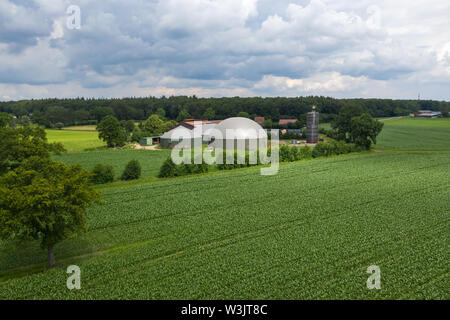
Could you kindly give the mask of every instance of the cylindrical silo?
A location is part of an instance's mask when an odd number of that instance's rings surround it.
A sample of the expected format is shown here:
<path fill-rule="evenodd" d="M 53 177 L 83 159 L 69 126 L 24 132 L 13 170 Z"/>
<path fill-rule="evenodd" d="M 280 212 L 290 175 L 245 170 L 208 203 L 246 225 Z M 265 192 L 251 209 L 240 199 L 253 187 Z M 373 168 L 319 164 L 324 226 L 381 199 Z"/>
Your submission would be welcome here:
<path fill-rule="evenodd" d="M 317 143 L 319 140 L 319 113 L 315 111 L 315 107 L 313 107 L 313 111 L 308 113 L 307 114 L 307 127 L 306 131 L 307 143 Z"/>

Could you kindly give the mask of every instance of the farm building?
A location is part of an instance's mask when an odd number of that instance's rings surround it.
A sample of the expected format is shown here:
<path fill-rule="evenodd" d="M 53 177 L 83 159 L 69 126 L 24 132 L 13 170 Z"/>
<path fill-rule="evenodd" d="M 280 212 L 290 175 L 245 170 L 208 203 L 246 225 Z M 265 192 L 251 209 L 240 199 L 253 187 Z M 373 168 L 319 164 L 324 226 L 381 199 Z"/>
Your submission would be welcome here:
<path fill-rule="evenodd" d="M 192 145 L 197 141 L 200 141 L 200 143 L 205 143 L 210 141 L 210 137 L 204 134 L 208 129 L 212 129 L 216 127 L 220 120 L 211 121 L 205 120 L 187 119 L 169 131 L 165 133 L 161 136 L 160 143 L 161 148 L 169 148 L 174 146 L 178 144 L 183 139 L 187 140 L 188 138 L 191 142 L 185 142 Z M 201 125 L 202 125 L 202 132 L 196 132 L 195 127 Z"/>
<path fill-rule="evenodd" d="M 291 123 L 295 123 L 299 120 L 297 119 L 280 119 L 279 121 L 279 125 L 283 125 Z"/>
<path fill-rule="evenodd" d="M 259 124 L 263 124 L 265 120 L 265 117 L 255 117 L 254 120 L 256 122 Z"/>
<path fill-rule="evenodd" d="M 240 143 L 244 143 L 246 149 L 253 149 L 258 146 L 258 142 L 262 139 L 267 140 L 267 132 L 257 123 L 247 118 L 235 117 L 220 121 L 214 121 L 187 119 L 172 129 L 161 136 L 160 141 L 160 146 L 164 148 L 170 148 L 179 144 L 183 138 L 186 142 L 186 146 L 193 146 L 195 142 L 203 144 L 209 144 L 213 147 L 219 147 L 220 143 L 215 138 L 215 133 L 220 134 L 223 138 L 222 141 L 224 149 L 228 144 L 230 147 L 233 142 L 235 147 Z M 231 137 L 227 135 L 227 130 L 231 130 L 235 135 Z M 201 130 L 194 130 L 199 127 L 201 124 Z M 213 132 L 212 129 L 218 130 Z"/>
<path fill-rule="evenodd" d="M 154 136 L 156 137 L 143 137 L 139 139 L 139 144 L 142 146 L 151 146 L 157 144 L 159 144 L 160 140 L 160 137 L 158 136 Z"/>
<path fill-rule="evenodd" d="M 434 118 L 442 116 L 442 113 L 437 111 L 425 110 L 419 110 L 414 113 L 415 118 L 416 117 L 429 118 Z"/>

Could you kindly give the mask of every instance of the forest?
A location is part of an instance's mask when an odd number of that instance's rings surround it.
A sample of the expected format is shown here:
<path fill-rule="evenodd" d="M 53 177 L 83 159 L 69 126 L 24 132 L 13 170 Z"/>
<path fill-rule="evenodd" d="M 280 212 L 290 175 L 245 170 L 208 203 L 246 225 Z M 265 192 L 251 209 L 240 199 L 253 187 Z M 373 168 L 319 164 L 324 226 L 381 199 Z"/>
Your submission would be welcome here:
<path fill-rule="evenodd" d="M 113 115 L 120 120 L 145 120 L 152 114 L 160 114 L 168 119 L 180 121 L 187 118 L 220 119 L 236 116 L 246 116 L 250 118 L 260 115 L 277 123 L 279 119 L 294 118 L 303 119 L 306 113 L 311 110 L 312 105 L 316 105 L 321 114 L 321 122 L 331 122 L 344 105 L 359 105 L 363 107 L 374 117 L 390 117 L 407 115 L 417 110 L 426 109 L 440 111 L 447 114 L 450 109 L 450 102 L 427 100 L 358 99 L 337 99 L 329 97 L 315 96 L 289 98 L 281 97 L 267 98 L 259 97 L 243 98 L 239 97 L 225 98 L 199 98 L 195 96 L 156 97 L 109 99 L 84 98 L 66 99 L 47 99 L 0 102 L 0 112 L 6 112 L 14 115 L 19 123 L 30 121 L 49 128 L 58 125 L 74 125 L 95 124 L 108 115 Z"/>

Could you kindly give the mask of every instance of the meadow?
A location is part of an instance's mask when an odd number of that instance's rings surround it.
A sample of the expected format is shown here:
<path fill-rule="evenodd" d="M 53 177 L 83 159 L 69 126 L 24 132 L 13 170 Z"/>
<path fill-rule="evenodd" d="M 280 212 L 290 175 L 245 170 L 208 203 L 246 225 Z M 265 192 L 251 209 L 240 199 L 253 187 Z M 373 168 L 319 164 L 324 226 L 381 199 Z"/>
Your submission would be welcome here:
<path fill-rule="evenodd" d="M 384 121 L 384 127 L 378 138 L 374 148 L 388 150 L 417 150 L 430 151 L 435 150 L 450 151 L 450 118 L 425 119 L 421 118 L 404 118 L 400 119 L 395 119 Z"/>
<path fill-rule="evenodd" d="M 170 150 L 156 150 L 152 151 L 144 150 L 106 150 L 101 150 L 77 152 L 69 152 L 53 157 L 54 160 L 63 162 L 69 165 L 78 164 L 84 168 L 90 170 L 97 164 L 108 164 L 113 166 L 114 173 L 117 179 L 119 178 L 124 168 L 129 161 L 135 159 L 141 164 L 143 177 L 156 177 L 163 162 L 170 156 Z"/>
<path fill-rule="evenodd" d="M 61 142 L 67 151 L 71 152 L 88 150 L 106 146 L 106 144 L 98 138 L 98 131 L 72 130 L 46 130 L 47 136 L 49 142 Z"/>
<path fill-rule="evenodd" d="M 326 158 L 283 164 L 276 176 L 261 176 L 257 168 L 162 180 L 152 177 L 157 171 L 156 163 L 165 159 L 169 151 L 107 150 L 84 152 L 70 152 L 58 157 L 66 163 L 79 163 L 89 169 L 99 161 L 112 164 L 118 169 L 132 158 L 138 158 L 150 180 L 142 179 L 133 184 L 112 184 L 101 189 L 105 203 L 88 209 L 88 232 L 77 238 L 60 243 L 55 248 L 57 267 L 47 270 L 46 255 L 37 242 L 21 244 L 10 241 L 0 241 L 0 299 L 449 299 L 450 276 L 448 243 L 449 223 L 450 152 L 442 144 L 430 145 L 428 151 L 420 151 L 424 146 L 414 135 L 406 134 L 401 139 L 390 129 L 381 141 L 387 149 L 382 152 Z M 401 127 L 407 134 L 413 127 L 432 131 L 431 138 L 437 141 L 447 134 L 446 122 L 413 122 L 403 120 L 390 120 L 384 128 Z M 68 291 L 66 267 L 72 263 L 80 266 L 82 274 L 82 290 Z M 368 290 L 366 268 L 375 264 L 381 268 L 381 290 Z"/>

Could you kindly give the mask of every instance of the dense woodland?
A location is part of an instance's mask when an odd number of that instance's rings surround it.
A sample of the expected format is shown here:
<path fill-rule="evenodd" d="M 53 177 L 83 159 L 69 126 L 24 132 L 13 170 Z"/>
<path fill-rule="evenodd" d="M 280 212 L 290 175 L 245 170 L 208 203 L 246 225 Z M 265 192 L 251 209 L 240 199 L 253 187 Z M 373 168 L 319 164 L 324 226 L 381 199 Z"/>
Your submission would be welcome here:
<path fill-rule="evenodd" d="M 52 99 L 0 102 L 0 112 L 7 112 L 13 114 L 20 120 L 31 121 L 47 127 L 53 127 L 57 125 L 95 124 L 107 115 L 113 115 L 120 120 L 145 120 L 153 113 L 163 114 L 167 119 L 180 120 L 192 118 L 222 119 L 238 115 L 251 117 L 262 116 L 275 122 L 283 118 L 296 118 L 303 119 L 306 112 L 310 111 L 312 105 L 317 105 L 321 115 L 321 121 L 330 122 L 344 105 L 355 104 L 365 107 L 370 114 L 375 117 L 385 117 L 406 115 L 420 109 L 426 109 L 438 111 L 448 111 L 450 107 L 450 102 L 426 100 L 354 99 L 336 99 L 329 97 L 312 96 L 308 97 L 286 98 L 281 97 L 271 98 L 254 97 L 250 98 L 202 98 L 182 96 L 158 97 L 138 98 L 108 99 L 87 99 L 83 98 L 71 99 Z"/>

